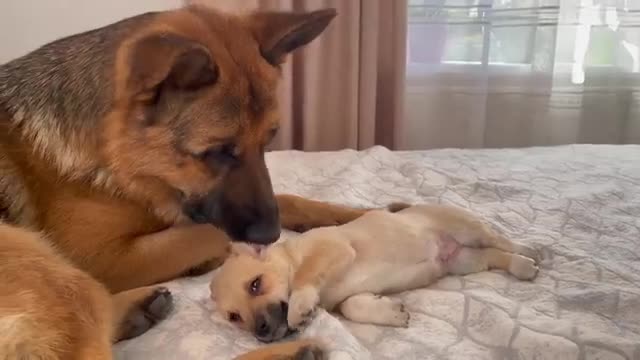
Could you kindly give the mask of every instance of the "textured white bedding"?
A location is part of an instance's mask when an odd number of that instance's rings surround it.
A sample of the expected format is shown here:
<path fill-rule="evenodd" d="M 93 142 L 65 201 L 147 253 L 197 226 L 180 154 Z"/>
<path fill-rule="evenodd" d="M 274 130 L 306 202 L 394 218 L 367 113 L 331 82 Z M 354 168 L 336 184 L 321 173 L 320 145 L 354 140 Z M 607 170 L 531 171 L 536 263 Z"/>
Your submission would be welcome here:
<path fill-rule="evenodd" d="M 304 334 L 327 338 L 333 350 L 330 359 L 585 359 L 640 359 L 640 146 L 576 146 L 514 150 L 439 150 L 419 152 L 391 152 L 379 146 L 362 152 L 350 151 L 324 153 L 276 152 L 268 155 L 275 190 L 359 207 L 384 205 L 393 201 L 450 203 L 473 210 L 512 238 L 539 248 L 543 257 L 539 276 L 533 283 L 519 282 L 499 271 L 447 278 L 429 288 L 400 294 L 413 314 L 409 329 L 396 329 L 354 324 L 322 312 Z M 176 296 L 176 308 L 167 320 L 141 337 L 116 345 L 116 359 L 227 359 L 260 345 L 250 335 L 235 329 L 213 314 L 208 287 L 210 274 L 198 278 L 182 279 L 168 284 Z"/>

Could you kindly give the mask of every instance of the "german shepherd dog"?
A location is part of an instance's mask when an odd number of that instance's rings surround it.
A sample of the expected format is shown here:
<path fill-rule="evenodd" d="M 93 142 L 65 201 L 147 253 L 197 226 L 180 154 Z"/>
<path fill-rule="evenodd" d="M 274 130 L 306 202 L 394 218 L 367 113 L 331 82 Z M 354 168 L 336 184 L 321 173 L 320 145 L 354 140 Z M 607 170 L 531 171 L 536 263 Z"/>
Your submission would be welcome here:
<path fill-rule="evenodd" d="M 262 244 L 273 243 L 280 235 L 280 226 L 297 231 L 349 222 L 367 212 L 287 195 L 274 196 L 264 157 L 265 147 L 278 131 L 279 117 L 276 90 L 282 62 L 289 53 L 315 39 L 337 14 L 331 9 L 305 13 L 260 12 L 242 15 L 224 14 L 198 5 L 167 12 L 147 13 L 105 27 L 53 42 L 0 67 L 0 207 L 3 221 L 0 230 L 0 359 L 112 359 L 111 343 L 139 335 L 165 317 L 173 304 L 168 289 L 152 285 L 184 275 L 206 272 L 227 258 L 231 240 Z M 299 340 L 266 347 L 245 355 L 240 359 L 316 359 L 325 356 L 322 346 L 311 340 Z"/>

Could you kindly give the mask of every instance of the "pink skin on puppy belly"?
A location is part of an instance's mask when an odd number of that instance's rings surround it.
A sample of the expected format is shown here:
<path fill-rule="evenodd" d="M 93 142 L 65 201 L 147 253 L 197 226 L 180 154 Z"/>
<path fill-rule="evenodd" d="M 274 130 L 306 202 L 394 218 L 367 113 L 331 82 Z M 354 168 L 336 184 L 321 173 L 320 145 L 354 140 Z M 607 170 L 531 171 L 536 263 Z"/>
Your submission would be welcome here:
<path fill-rule="evenodd" d="M 440 233 L 438 251 L 438 258 L 442 263 L 446 263 L 450 261 L 456 257 L 462 247 L 456 240 L 453 236 L 445 233 Z"/>

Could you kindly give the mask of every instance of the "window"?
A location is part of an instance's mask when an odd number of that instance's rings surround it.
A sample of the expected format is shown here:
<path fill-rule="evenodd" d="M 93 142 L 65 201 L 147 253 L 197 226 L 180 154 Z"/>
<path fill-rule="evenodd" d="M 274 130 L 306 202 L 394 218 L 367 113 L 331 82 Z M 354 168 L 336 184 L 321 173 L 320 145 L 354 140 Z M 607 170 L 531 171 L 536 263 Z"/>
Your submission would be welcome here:
<path fill-rule="evenodd" d="M 606 0 L 409 0 L 407 61 L 409 72 L 457 71 L 480 67 L 501 72 L 516 71 L 558 72 L 575 73 L 575 81 L 580 82 L 580 73 L 585 68 L 618 67 L 637 72 L 639 67 L 638 26 L 637 10 L 629 9 L 626 3 L 636 0 L 620 0 L 613 3 Z"/>
<path fill-rule="evenodd" d="M 408 64 L 465 64 L 470 65 L 507 64 L 516 65 L 531 64 L 533 60 L 532 44 L 536 41 L 536 26 L 539 15 L 533 12 L 537 0 L 409 0 L 408 57 Z"/>

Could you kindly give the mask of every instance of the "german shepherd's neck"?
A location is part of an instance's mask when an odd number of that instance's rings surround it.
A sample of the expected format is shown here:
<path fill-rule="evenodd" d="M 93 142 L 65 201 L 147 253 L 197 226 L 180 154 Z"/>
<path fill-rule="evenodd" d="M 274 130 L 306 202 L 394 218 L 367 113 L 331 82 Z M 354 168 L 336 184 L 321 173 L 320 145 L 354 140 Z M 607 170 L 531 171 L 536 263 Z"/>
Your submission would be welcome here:
<path fill-rule="evenodd" d="M 276 88 L 280 78 L 280 66 L 288 54 L 311 41 L 323 31 L 336 14 L 332 9 L 303 13 L 258 12 L 244 15 L 224 14 L 206 7 L 190 6 L 172 11 L 144 14 L 95 30 L 58 40 L 0 67 L 0 197 L 5 216 L 21 223 L 33 223 L 60 230 L 60 223 L 72 222 L 69 214 L 90 205 L 124 218 L 124 208 L 136 217 L 150 215 L 153 227 L 195 222 L 223 224 L 234 238 L 273 241 L 279 232 L 277 206 L 264 157 L 265 148 L 278 131 L 280 119 Z M 36 219 L 24 209 L 37 209 Z"/>
<path fill-rule="evenodd" d="M 107 113 L 112 100 L 114 61 L 116 50 L 128 33 L 142 26 L 157 14 L 147 13 L 101 28 L 64 38 L 48 44 L 26 55 L 0 66 L 0 218 L 8 222 L 23 225 L 33 224 L 32 214 L 28 212 L 30 199 L 28 179 L 34 171 L 48 173 L 59 181 L 81 181 L 116 192 L 109 180 L 109 173 L 98 163 L 97 148 L 100 141 L 95 128 L 100 126 L 100 121 Z"/>
<path fill-rule="evenodd" d="M 46 45 L 25 56 L 16 59 L 0 67 L 0 103 L 10 115 L 10 129 L 20 134 L 23 140 L 30 143 L 36 155 L 53 164 L 61 175 L 76 177 L 86 175 L 87 171 L 95 170 L 90 157 L 82 154 L 92 149 L 76 148 L 74 136 L 80 138 L 83 144 L 87 144 L 88 137 L 93 143 L 100 140 L 90 138 L 96 134 L 95 128 L 108 111 L 113 91 L 113 66 L 116 49 L 127 33 L 142 25 L 155 14 L 148 13 L 101 28 L 61 39 Z"/>

